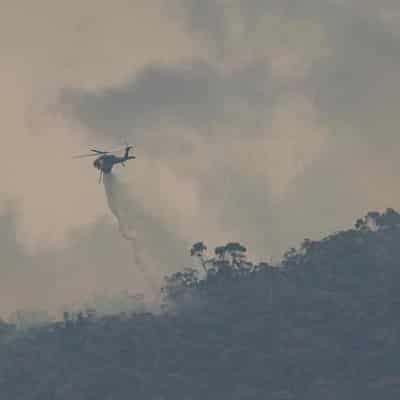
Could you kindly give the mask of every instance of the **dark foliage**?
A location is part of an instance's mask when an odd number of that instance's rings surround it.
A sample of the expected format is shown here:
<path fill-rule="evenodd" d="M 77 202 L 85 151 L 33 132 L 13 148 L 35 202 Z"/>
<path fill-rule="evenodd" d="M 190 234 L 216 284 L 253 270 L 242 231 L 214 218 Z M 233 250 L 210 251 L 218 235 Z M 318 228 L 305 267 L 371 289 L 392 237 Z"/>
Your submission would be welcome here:
<path fill-rule="evenodd" d="M 255 265 L 244 260 L 246 248 L 237 242 L 216 248 L 215 258 L 206 259 L 206 247 L 201 241 L 192 248 L 192 255 L 201 257 L 208 273 L 200 279 L 197 271 L 189 269 L 167 278 L 164 293 L 166 303 L 163 315 L 143 313 L 100 318 L 93 313 L 82 313 L 75 317 L 65 314 L 63 322 L 37 328 L 17 337 L 12 326 L 0 321 L 0 398 L 15 400 L 51 400 L 200 399 L 277 399 L 398 399 L 400 395 L 400 245 L 400 215 L 392 209 L 382 213 L 369 213 L 365 218 L 358 220 L 354 229 L 336 233 L 320 241 L 305 240 L 299 249 L 291 249 L 285 255 L 279 268 L 263 263 Z"/>

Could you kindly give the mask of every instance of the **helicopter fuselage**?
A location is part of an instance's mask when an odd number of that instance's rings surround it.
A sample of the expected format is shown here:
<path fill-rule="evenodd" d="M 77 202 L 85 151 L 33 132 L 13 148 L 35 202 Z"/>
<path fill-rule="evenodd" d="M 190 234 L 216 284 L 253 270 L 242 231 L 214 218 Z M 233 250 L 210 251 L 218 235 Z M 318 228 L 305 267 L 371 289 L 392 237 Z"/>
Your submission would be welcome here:
<path fill-rule="evenodd" d="M 134 156 L 119 157 L 112 154 L 106 154 L 97 158 L 93 163 L 94 167 L 101 171 L 105 174 L 107 174 L 111 172 L 114 165 L 117 164 L 123 164 L 124 162 L 135 158 Z"/>
<path fill-rule="evenodd" d="M 88 154 L 80 155 L 74 158 L 90 157 L 94 157 L 93 156 L 97 157 L 93 163 L 94 167 L 100 171 L 99 179 L 99 183 L 101 183 L 103 174 L 110 174 L 115 164 L 122 164 L 124 167 L 126 161 L 137 158 L 134 156 L 130 156 L 129 153 L 133 146 L 131 145 L 126 145 L 124 155 L 122 156 L 117 156 L 108 151 L 102 151 L 95 149 L 89 149 L 93 153 Z"/>

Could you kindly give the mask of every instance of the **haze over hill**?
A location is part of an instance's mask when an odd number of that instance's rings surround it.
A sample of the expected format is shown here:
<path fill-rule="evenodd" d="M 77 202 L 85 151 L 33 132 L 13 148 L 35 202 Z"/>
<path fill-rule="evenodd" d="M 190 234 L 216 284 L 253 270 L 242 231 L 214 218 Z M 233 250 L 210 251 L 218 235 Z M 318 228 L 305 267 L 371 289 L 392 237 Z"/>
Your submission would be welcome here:
<path fill-rule="evenodd" d="M 400 393 L 400 334 L 399 313 L 400 273 L 399 268 L 400 214 L 391 209 L 382 214 L 372 212 L 356 222 L 355 228 L 333 234 L 320 241 L 305 240 L 299 248 L 289 250 L 278 268 L 265 263 L 252 264 L 249 257 L 245 263 L 246 248 L 237 242 L 217 247 L 213 258 L 206 257 L 204 244 L 196 243 L 191 251 L 194 256 L 202 255 L 208 271 L 202 278 L 196 270 L 186 269 L 170 276 L 164 283 L 164 312 L 160 314 L 143 313 L 138 309 L 118 315 L 101 317 L 92 310 L 75 315 L 65 314 L 63 321 L 17 334 L 11 324 L 0 323 L 0 391 L 5 398 L 26 400 L 109 399 L 122 400 L 134 396 L 144 400 L 151 399 L 276 399 L 396 399 Z"/>

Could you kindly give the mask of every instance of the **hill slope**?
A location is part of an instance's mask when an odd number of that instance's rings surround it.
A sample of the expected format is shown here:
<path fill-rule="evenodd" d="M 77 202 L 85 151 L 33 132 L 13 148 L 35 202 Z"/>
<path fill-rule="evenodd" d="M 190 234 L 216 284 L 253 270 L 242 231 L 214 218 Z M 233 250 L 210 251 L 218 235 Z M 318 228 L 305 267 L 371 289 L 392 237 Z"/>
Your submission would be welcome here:
<path fill-rule="evenodd" d="M 193 399 L 342 399 L 397 399 L 400 395 L 400 245 L 400 215 L 390 209 L 383 214 L 371 213 L 356 222 L 356 228 L 334 234 L 320 241 L 305 240 L 300 249 L 287 252 L 279 268 L 265 264 L 255 265 L 222 257 L 220 252 L 207 265 L 209 271 L 206 278 L 200 280 L 192 270 L 176 274 L 167 280 L 164 293 L 166 301 L 165 311 L 161 316 L 143 313 L 102 318 L 85 314 L 73 319 L 66 316 L 64 322 L 53 324 L 10 339 L 12 326 L 0 323 L 0 398 L 12 400 L 52 400 Z"/>

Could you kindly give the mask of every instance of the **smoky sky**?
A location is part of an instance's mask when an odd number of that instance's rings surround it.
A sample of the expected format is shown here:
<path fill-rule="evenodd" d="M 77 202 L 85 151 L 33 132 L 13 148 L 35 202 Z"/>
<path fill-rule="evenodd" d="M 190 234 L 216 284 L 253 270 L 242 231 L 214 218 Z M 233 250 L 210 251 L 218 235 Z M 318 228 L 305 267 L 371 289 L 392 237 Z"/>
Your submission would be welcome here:
<path fill-rule="evenodd" d="M 225 161 L 224 146 L 233 146 L 235 152 L 241 152 L 242 140 L 256 138 L 263 134 L 263 124 L 278 96 L 285 92 L 285 85 L 274 82 L 266 65 L 255 64 L 231 73 L 225 73 L 211 64 L 196 62 L 191 64 L 173 66 L 151 65 L 139 72 L 135 78 L 121 87 L 98 92 L 65 91 L 61 100 L 78 119 L 90 129 L 93 135 L 122 142 L 127 138 L 137 146 L 139 152 L 161 161 L 172 168 L 177 175 L 185 175 L 184 170 L 187 163 L 209 164 L 213 170 L 204 174 L 198 171 L 188 177 L 195 180 L 201 187 L 198 195 L 201 201 L 201 208 L 197 217 L 201 219 L 201 213 L 208 215 L 214 201 L 220 209 L 215 224 L 236 231 L 243 229 L 249 238 L 258 241 L 252 246 L 262 248 L 264 239 L 259 236 L 272 217 L 268 191 L 260 186 L 260 182 L 249 177 L 243 177 L 241 169 L 243 161 L 228 157 Z M 197 161 L 193 158 L 197 156 L 196 137 L 204 138 L 206 143 L 201 145 L 203 154 Z M 178 186 L 170 189 L 178 198 L 182 189 Z M 232 170 L 231 163 L 238 165 L 238 170 Z M 177 136 L 173 129 L 180 129 L 181 133 Z M 148 229 L 139 222 L 140 229 Z M 213 146 L 217 154 L 211 155 Z M 131 170 L 134 175 L 135 166 L 131 165 Z M 193 165 L 197 170 L 202 165 Z M 152 184 L 150 177 L 148 183 Z"/>
<path fill-rule="evenodd" d="M 235 1 L 231 2 L 191 0 L 181 3 L 188 35 L 201 38 L 209 49 L 208 56 L 191 62 L 171 65 L 155 64 L 148 65 L 121 85 L 98 91 L 65 90 L 60 99 L 66 109 L 96 136 L 118 141 L 127 138 L 138 146 L 138 150 L 170 167 L 179 176 L 187 176 L 199 185 L 200 213 L 207 216 L 211 207 L 218 207 L 214 217 L 215 225 L 240 236 L 260 256 L 275 255 L 309 235 L 317 235 L 352 224 L 354 218 L 368 207 L 383 207 L 390 201 L 370 192 L 383 190 L 380 184 L 375 187 L 357 175 L 367 175 L 378 166 L 379 173 L 385 174 L 387 182 L 394 177 L 391 161 L 382 159 L 382 152 L 393 153 L 399 142 L 393 130 L 399 95 L 397 74 L 400 58 L 400 47 L 397 35 L 381 16 L 383 11 L 394 12 L 393 3 L 387 2 L 376 8 L 375 3 L 330 1 Z M 304 74 L 276 72 L 274 65 L 276 54 L 303 59 Z M 285 183 L 278 200 L 273 181 L 282 176 Z M 282 115 L 285 122 L 276 124 L 277 109 L 287 109 Z M 212 171 L 204 171 L 198 163 L 210 164 Z M 265 140 L 266 149 L 260 152 L 260 144 Z"/>
<path fill-rule="evenodd" d="M 45 248 L 31 253 L 17 241 L 16 229 L 18 216 L 18 206 L 10 204 L 9 208 L 0 217 L 0 249 L 2 256 L 0 271 L 2 278 L 0 284 L 1 296 L 0 316 L 3 317 L 11 314 L 18 310 L 40 310 L 54 314 L 71 307 L 78 308 L 91 301 L 99 295 L 104 294 L 113 298 L 126 291 L 132 295 L 137 294 L 148 295 L 150 290 L 140 271 L 135 266 L 131 246 L 119 237 L 117 228 L 109 217 L 99 218 L 96 223 L 71 231 L 68 243 L 59 248 Z M 142 241 L 151 242 L 156 249 L 158 258 L 151 257 L 147 254 L 142 254 L 145 261 L 152 264 L 151 272 L 157 280 L 157 285 L 162 284 L 163 277 L 174 271 L 168 267 L 177 265 L 185 248 L 181 248 L 172 234 L 164 232 L 162 226 L 150 217 L 145 217 L 136 211 L 135 216 L 140 226 L 144 226 L 148 229 L 140 232 Z M 137 207 L 132 208 L 136 210 L 141 210 Z"/>
<path fill-rule="evenodd" d="M 72 113 L 95 133 L 122 140 L 127 136 L 133 136 L 139 145 L 143 144 L 151 133 L 147 133 L 145 138 L 142 132 L 145 129 L 160 129 L 164 126 L 178 126 L 196 129 L 197 133 L 204 135 L 213 135 L 211 127 L 215 123 L 230 124 L 237 107 L 243 102 L 257 115 L 269 110 L 277 95 L 284 90 L 284 86 L 274 82 L 269 74 L 267 65 L 251 65 L 229 74 L 206 62 L 200 60 L 189 64 L 177 65 L 150 65 L 144 68 L 133 78 L 121 86 L 97 92 L 74 90 L 65 90 L 61 98 L 61 103 L 70 106 Z M 255 117 L 252 123 L 261 125 Z M 254 129 L 243 133 L 248 135 L 253 133 Z M 161 134 L 156 132 L 157 137 Z"/>
<path fill-rule="evenodd" d="M 139 291 L 144 284 L 130 267 L 130 247 L 120 236 L 107 208 L 103 187 L 99 184 L 91 159 L 71 160 L 71 156 L 86 151 L 87 146 L 122 145 L 126 140 L 135 145 L 136 159 L 113 171 L 129 189 L 139 242 L 160 277 L 188 264 L 188 251 L 192 242 L 202 240 L 211 248 L 229 241 L 241 241 L 248 248 L 250 260 L 276 260 L 290 246 L 297 246 L 305 237 L 317 238 L 348 226 L 371 209 L 396 208 L 400 200 L 398 165 L 398 138 L 400 7 L 397 1 L 349 0 L 156 0 L 107 3 L 70 1 L 56 6 L 51 1 L 43 0 L 31 5 L 15 2 L 15 7 L 5 8 L 0 16 L 5 71 L 0 77 L 4 95 L 2 126 L 6 147 L 16 151 L 5 152 L 0 203 L 17 198 L 16 206 L 1 209 L 0 228 L 3 261 L 0 272 L 3 288 L 0 298 L 4 310 L 10 311 L 25 304 L 52 305 L 83 299 L 96 290 L 126 288 L 129 284 Z M 25 241 L 31 240 L 39 248 L 27 248 Z M 57 246 L 49 239 L 60 238 Z"/>
<path fill-rule="evenodd" d="M 278 15 L 284 24 L 285 19 L 290 19 L 296 32 L 296 23 L 303 21 L 319 24 L 326 39 L 324 43 L 329 54 L 313 63 L 304 80 L 302 90 L 312 99 L 321 112 L 328 114 L 326 118 L 339 118 L 351 122 L 358 120 L 366 121 L 369 112 L 379 109 L 383 112 L 397 100 L 399 91 L 397 75 L 400 58 L 399 29 L 393 30 L 382 18 L 383 11 L 399 13 L 399 6 L 394 2 L 375 2 L 348 1 L 332 1 L 302 0 L 268 1 L 258 0 L 227 2 L 193 0 L 182 2 L 187 12 L 190 27 L 193 31 L 202 33 L 207 39 L 209 46 L 215 49 L 218 57 L 224 58 L 224 49 L 233 47 L 235 38 L 230 35 L 230 26 L 232 22 L 229 16 L 229 4 L 236 4 L 243 27 L 243 36 L 249 38 L 257 25 L 267 22 L 263 17 L 270 15 Z M 277 34 L 274 38 L 278 47 L 280 42 L 284 43 L 288 38 L 280 38 Z M 298 34 L 300 39 L 304 33 L 299 29 Z M 268 30 L 266 25 L 265 32 L 271 34 Z M 247 45 L 252 46 L 251 39 Z"/>

